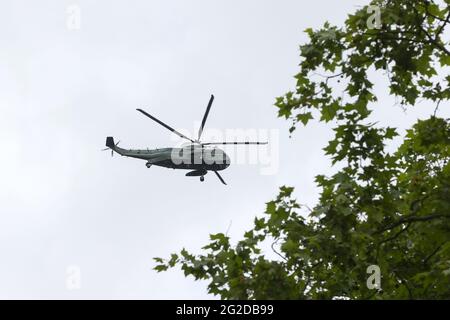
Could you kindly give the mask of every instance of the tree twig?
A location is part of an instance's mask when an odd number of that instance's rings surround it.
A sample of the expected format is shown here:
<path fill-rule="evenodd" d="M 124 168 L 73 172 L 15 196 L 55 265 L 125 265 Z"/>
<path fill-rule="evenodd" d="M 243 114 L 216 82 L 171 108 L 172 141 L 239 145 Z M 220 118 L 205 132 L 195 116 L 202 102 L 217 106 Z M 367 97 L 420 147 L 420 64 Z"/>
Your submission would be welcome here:
<path fill-rule="evenodd" d="M 375 232 L 374 234 L 378 234 L 392 229 L 405 223 L 420 222 L 430 221 L 430 220 L 442 218 L 450 218 L 450 215 L 440 214 L 434 214 L 436 215 L 420 216 L 408 216 L 400 218 L 399 220 Z"/>

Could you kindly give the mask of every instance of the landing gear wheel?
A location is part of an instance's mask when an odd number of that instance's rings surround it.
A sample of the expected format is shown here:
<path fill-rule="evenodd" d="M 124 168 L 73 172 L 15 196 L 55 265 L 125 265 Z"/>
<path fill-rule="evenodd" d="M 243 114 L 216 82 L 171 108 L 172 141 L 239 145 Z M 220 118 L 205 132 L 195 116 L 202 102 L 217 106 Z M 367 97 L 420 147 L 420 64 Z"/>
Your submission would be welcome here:
<path fill-rule="evenodd" d="M 151 164 L 147 163 L 146 166 L 148 168 L 152 167 L 151 166 Z"/>
<path fill-rule="evenodd" d="M 204 176 L 201 176 L 200 179 L 201 182 L 204 182 L 205 179 Z"/>

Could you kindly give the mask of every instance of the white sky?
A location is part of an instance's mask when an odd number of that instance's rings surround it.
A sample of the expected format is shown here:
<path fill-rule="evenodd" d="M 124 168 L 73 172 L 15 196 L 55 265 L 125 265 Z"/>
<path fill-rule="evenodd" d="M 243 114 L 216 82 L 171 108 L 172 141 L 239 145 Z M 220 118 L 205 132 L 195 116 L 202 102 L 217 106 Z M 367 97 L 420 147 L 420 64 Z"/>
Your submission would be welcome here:
<path fill-rule="evenodd" d="M 313 123 L 307 128 L 299 128 L 291 140 L 287 130 L 290 123 L 276 117 L 275 98 L 293 88 L 299 57 L 298 47 L 306 38 L 301 31 L 308 27 L 317 27 L 327 21 L 341 25 L 346 15 L 367 2 L 363 0 L 205 1 L 60 1 L 2 0 L 0 8 L 0 298 L 136 298 L 140 299 L 185 298 L 213 298 L 206 294 L 206 284 L 183 276 L 179 270 L 158 274 L 152 270 L 152 257 L 165 257 L 183 247 L 195 252 L 207 243 L 209 233 L 225 232 L 232 221 L 229 233 L 236 241 L 252 224 L 254 217 L 264 212 L 265 202 L 275 198 L 279 185 L 294 185 L 300 202 L 313 206 L 318 194 L 313 182 L 315 174 L 331 172 L 328 161 L 321 150 L 331 136 L 329 126 Z M 135 111 L 140 106 L 174 127 L 194 130 L 201 119 L 211 92 L 216 96 L 205 130 L 205 141 L 214 129 L 246 129 L 279 130 L 279 145 L 275 142 L 274 158 L 279 157 L 279 168 L 274 175 L 261 175 L 261 165 L 234 165 L 221 173 L 229 186 L 222 185 L 213 174 L 207 175 L 204 183 L 184 176 L 185 172 L 155 167 L 147 169 L 144 161 L 110 156 L 109 152 L 100 152 L 109 134 L 120 140 L 122 147 L 168 147 L 175 143 L 167 131 Z M 416 108 L 405 113 L 380 88 L 381 100 L 374 116 L 384 124 L 406 128 L 418 117 L 425 118 L 433 107 Z M 81 30 L 69 30 L 66 26 L 67 6 L 77 4 L 81 10 Z M 67 268 L 73 265 L 81 270 L 81 288 L 73 291 L 66 288 Z"/>

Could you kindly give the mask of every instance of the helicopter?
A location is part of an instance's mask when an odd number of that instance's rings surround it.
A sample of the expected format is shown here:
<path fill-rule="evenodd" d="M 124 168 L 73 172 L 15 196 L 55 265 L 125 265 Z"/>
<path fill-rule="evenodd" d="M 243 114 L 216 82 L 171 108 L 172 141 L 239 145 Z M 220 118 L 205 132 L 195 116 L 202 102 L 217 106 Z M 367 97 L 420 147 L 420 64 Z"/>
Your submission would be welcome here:
<path fill-rule="evenodd" d="M 200 177 L 201 183 L 205 180 L 204 176 L 210 171 L 214 172 L 220 181 L 226 185 L 226 183 L 219 172 L 229 167 L 230 163 L 230 158 L 224 151 L 214 146 L 217 145 L 265 145 L 269 142 L 201 142 L 202 133 L 214 100 L 214 96 L 212 94 L 208 104 L 200 126 L 197 139 L 192 139 L 179 132 L 160 120 L 141 109 L 136 110 L 159 124 L 173 133 L 184 139 L 189 141 L 186 145 L 176 148 L 140 149 L 125 149 L 118 146 L 120 141 L 115 144 L 114 137 L 106 137 L 106 148 L 102 151 L 111 150 L 112 157 L 115 152 L 122 156 L 139 159 L 146 160 L 146 167 L 157 166 L 168 168 L 190 170 L 186 175 Z"/>

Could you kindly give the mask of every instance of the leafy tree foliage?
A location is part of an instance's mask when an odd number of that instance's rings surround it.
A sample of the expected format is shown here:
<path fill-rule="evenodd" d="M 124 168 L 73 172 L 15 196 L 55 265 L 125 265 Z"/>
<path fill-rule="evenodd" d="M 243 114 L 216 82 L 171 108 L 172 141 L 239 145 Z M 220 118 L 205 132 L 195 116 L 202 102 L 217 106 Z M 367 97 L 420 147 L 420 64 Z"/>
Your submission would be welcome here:
<path fill-rule="evenodd" d="M 450 297 L 450 120 L 436 117 L 436 110 L 448 102 L 450 95 L 450 51 L 449 44 L 443 38 L 450 20 L 450 0 L 443 2 L 416 0 L 379 0 L 370 3 L 380 8 L 382 24 L 371 29 L 366 25 L 372 14 L 367 6 L 348 16 L 343 28 L 326 24 L 319 30 L 306 29 L 310 42 L 301 46 L 300 72 L 296 75 L 296 89 L 276 99 L 278 115 L 292 121 L 291 133 L 300 124 L 307 125 L 311 119 L 333 123 L 335 136 L 324 149 L 334 164 L 340 163 L 339 172 L 329 177 L 318 175 L 315 182 L 321 187 L 320 201 L 311 210 L 293 199 L 293 188 L 284 186 L 275 200 L 268 202 L 265 215 L 255 219 L 253 228 L 234 246 L 225 234 L 211 235 L 202 255 L 194 255 L 184 250 L 167 260 L 156 258 L 158 272 L 179 265 L 187 275 L 209 282 L 208 291 L 225 299 L 329 299 L 340 297 L 355 299 L 410 299 L 421 298 L 444 299 Z M 368 120 L 377 100 L 371 76 L 377 73 L 384 75 L 390 92 L 406 110 L 420 99 L 428 101 L 432 108 L 430 119 L 418 121 L 407 133 L 400 147 L 390 154 L 384 145 L 397 135 L 395 128 L 382 127 Z M 381 288 L 369 289 L 366 283 L 369 265 L 379 265 L 381 272 Z M 280 259 L 270 259 L 261 254 L 261 244 L 266 240 L 273 241 L 272 247 Z"/>

